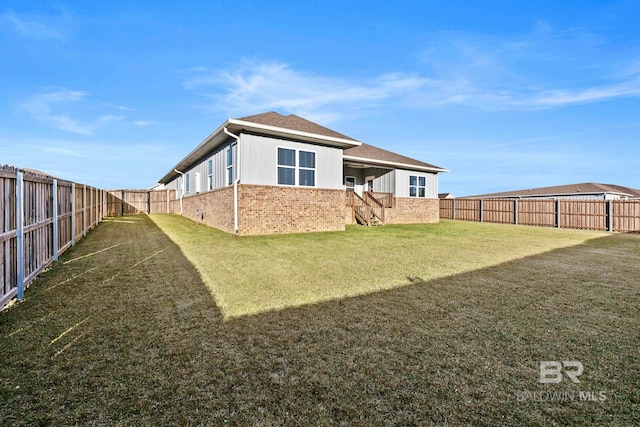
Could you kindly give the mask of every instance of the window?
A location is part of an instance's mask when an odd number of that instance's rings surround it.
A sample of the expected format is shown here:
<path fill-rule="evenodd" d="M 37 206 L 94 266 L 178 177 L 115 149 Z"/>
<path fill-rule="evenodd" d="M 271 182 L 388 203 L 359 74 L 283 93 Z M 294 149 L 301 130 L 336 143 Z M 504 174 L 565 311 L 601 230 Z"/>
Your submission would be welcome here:
<path fill-rule="evenodd" d="M 207 176 L 208 174 L 207 188 L 209 191 L 213 189 L 213 161 L 210 159 L 207 164 Z"/>
<path fill-rule="evenodd" d="M 285 185 L 315 186 L 316 152 L 305 151 L 286 148 L 278 148 L 278 185 Z M 296 157 L 298 161 L 296 163 Z"/>
<path fill-rule="evenodd" d="M 227 185 L 229 185 L 233 184 L 233 147 L 229 147 L 227 150 L 226 160 L 227 176 Z"/>
<path fill-rule="evenodd" d="M 345 179 L 345 184 L 347 191 L 354 191 L 355 189 L 355 184 L 356 180 L 355 177 L 351 176 L 346 176 Z"/>
<path fill-rule="evenodd" d="M 189 187 L 190 175 L 188 172 L 185 176 L 185 192 L 188 193 L 189 193 L 190 185 Z"/>
<path fill-rule="evenodd" d="M 419 197 L 423 198 L 426 197 L 426 177 L 410 176 L 409 179 L 409 197 Z"/>
<path fill-rule="evenodd" d="M 299 151 L 299 162 L 300 166 L 299 175 L 299 185 L 304 186 L 315 186 L 315 152 Z"/>
<path fill-rule="evenodd" d="M 296 167 L 295 150 L 291 149 L 282 148 L 278 148 L 278 184 L 283 185 L 295 185 L 295 173 Z"/>

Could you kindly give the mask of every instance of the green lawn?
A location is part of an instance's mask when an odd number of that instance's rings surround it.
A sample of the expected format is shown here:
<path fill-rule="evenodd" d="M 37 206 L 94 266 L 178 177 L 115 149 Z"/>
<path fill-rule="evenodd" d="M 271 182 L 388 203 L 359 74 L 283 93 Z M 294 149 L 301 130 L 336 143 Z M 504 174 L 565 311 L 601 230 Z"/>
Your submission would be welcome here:
<path fill-rule="evenodd" d="M 167 215 L 156 215 L 151 218 L 173 241 L 196 267 L 219 307 L 227 318 L 371 293 L 458 274 L 557 249 L 577 245 L 606 234 L 572 230 L 560 230 L 520 226 L 506 227 L 502 225 L 449 221 L 425 225 L 393 225 L 375 228 L 350 225 L 345 232 L 245 237 L 239 238 L 208 227 L 198 226 L 190 220 Z"/>
<path fill-rule="evenodd" d="M 105 220 L 28 289 L 25 301 L 0 313 L 0 425 L 236 425 L 259 426 L 302 425 L 351 426 L 406 425 L 640 425 L 640 349 L 639 318 L 640 235 L 602 234 L 462 222 L 444 222 L 436 225 L 349 229 L 346 233 L 235 238 L 173 216 L 139 216 Z M 579 383 L 539 384 L 539 361 L 578 360 L 585 366 Z M 274 288 L 279 276 L 286 293 Z M 176 245 L 162 230 L 183 241 Z M 377 263 L 366 262 L 373 255 L 382 257 Z M 261 299 L 281 298 L 275 305 Z"/>

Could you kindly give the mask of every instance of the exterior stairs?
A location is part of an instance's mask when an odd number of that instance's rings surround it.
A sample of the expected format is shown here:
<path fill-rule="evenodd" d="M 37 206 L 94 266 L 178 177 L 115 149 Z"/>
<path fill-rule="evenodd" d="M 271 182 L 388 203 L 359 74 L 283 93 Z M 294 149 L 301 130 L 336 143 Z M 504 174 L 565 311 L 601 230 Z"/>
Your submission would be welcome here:
<path fill-rule="evenodd" d="M 363 197 L 352 191 L 347 191 L 347 205 L 352 206 L 353 217 L 357 223 L 366 226 L 380 226 L 384 225 L 385 209 L 385 205 L 370 192 L 364 192 Z"/>

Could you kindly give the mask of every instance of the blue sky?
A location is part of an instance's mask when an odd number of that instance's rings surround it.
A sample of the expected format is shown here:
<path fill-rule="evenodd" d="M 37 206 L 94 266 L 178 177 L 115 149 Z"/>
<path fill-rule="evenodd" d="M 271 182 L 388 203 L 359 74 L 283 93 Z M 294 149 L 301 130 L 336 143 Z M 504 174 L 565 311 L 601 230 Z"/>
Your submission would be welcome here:
<path fill-rule="evenodd" d="M 433 1 L 397 2 L 356 1 L 288 2 L 273 1 L 51 2 L 5 1 L 0 6 L 0 163 L 43 170 L 59 177 L 105 188 L 149 188 L 229 116 L 235 118 L 268 111 L 297 114 L 365 142 L 449 169 L 440 179 L 440 191 L 462 196 L 497 191 L 584 182 L 602 182 L 640 188 L 640 4 L 636 1 L 487 1 L 483 2 Z"/>

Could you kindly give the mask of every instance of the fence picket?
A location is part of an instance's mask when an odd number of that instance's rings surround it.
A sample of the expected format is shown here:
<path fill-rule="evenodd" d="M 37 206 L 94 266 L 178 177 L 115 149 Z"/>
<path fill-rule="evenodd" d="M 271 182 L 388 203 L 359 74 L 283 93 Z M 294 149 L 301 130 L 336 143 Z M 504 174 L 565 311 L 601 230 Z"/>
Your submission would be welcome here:
<path fill-rule="evenodd" d="M 86 206 L 78 206 L 75 191 L 76 184 L 59 180 L 31 170 L 22 170 L 7 166 L 0 166 L 0 244 L 0 310 L 15 297 L 24 298 L 24 292 L 37 275 L 52 262 L 57 261 L 59 255 L 75 243 L 77 237 L 86 234 L 88 224 L 85 219 L 83 230 L 75 231 L 77 210 L 77 205 L 81 215 Z M 98 204 L 94 203 L 91 226 L 95 226 L 103 217 L 98 209 Z M 102 190 L 84 186 L 89 189 L 97 202 Z"/>

